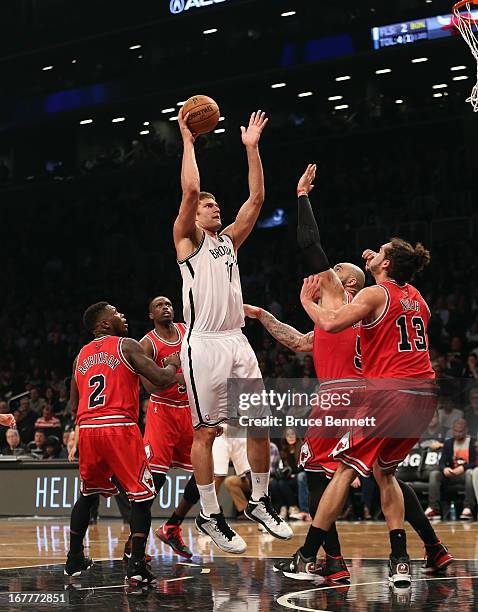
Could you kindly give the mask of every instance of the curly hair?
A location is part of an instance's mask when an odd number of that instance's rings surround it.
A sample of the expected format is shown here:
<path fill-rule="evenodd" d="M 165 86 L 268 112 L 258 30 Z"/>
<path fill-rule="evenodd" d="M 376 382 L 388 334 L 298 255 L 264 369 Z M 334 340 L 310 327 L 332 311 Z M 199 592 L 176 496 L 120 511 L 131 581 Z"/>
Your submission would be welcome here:
<path fill-rule="evenodd" d="M 421 272 L 424 268 L 430 264 L 431 258 L 430 252 L 420 243 L 416 243 L 415 247 L 401 238 L 394 237 L 390 240 L 391 246 L 385 249 L 385 258 L 390 261 L 389 276 L 395 280 L 400 285 L 411 281 L 417 273 Z"/>

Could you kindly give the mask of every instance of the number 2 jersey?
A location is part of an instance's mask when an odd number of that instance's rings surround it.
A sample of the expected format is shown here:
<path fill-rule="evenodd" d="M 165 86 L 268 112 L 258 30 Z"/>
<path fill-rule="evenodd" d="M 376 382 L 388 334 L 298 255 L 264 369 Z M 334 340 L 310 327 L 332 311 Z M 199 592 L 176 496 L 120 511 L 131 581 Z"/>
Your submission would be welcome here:
<path fill-rule="evenodd" d="M 93 340 L 82 348 L 78 356 L 74 375 L 77 384 L 79 395 L 79 403 L 76 423 L 80 426 L 91 428 L 132 425 L 137 423 L 139 414 L 139 376 L 123 355 L 122 346 L 125 338 L 116 336 L 103 336 Z"/>
<path fill-rule="evenodd" d="M 400 287 L 394 280 L 387 280 L 377 285 L 384 291 L 386 298 L 385 306 L 379 317 L 373 322 L 361 324 L 360 335 L 363 375 L 369 379 L 378 378 L 395 378 L 434 379 L 435 375 L 432 368 L 428 348 L 427 328 L 430 317 L 430 311 L 424 299 L 416 288 L 407 283 Z"/>

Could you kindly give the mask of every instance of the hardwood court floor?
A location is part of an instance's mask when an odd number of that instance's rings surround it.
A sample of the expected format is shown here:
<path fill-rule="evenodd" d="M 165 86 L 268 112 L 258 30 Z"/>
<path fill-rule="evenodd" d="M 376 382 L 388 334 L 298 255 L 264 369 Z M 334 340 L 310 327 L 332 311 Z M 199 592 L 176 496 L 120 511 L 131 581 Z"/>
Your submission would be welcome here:
<path fill-rule="evenodd" d="M 141 593 L 130 593 L 123 585 L 124 571 L 121 559 L 127 531 L 118 520 L 102 520 L 90 529 L 87 544 L 96 564 L 84 576 L 72 579 L 63 576 L 62 567 L 68 545 L 68 520 L 2 519 L 0 523 L 0 612 L 19 610 L 18 606 L 7 603 L 8 594 L 21 592 L 66 592 L 70 602 L 65 608 L 73 612 L 80 610 L 114 609 L 118 611 L 187 610 L 242 612 L 268 612 L 289 609 L 315 611 L 417 610 L 438 611 L 452 609 L 470 611 L 478 609 L 478 523 L 437 523 L 437 531 L 457 560 L 444 576 L 421 575 L 419 559 L 423 557 L 423 549 L 414 533 L 408 529 L 409 552 L 413 559 L 413 589 L 405 593 L 393 593 L 388 589 L 386 560 L 389 551 L 388 534 L 384 523 L 339 523 L 344 556 L 348 559 L 353 583 L 346 587 L 331 587 L 312 582 L 301 582 L 285 578 L 273 571 L 273 559 L 290 556 L 300 545 L 307 530 L 307 524 L 292 523 L 295 537 L 286 543 L 258 532 L 254 523 L 240 522 L 234 525 L 248 543 L 247 552 L 239 557 L 223 554 L 214 547 L 206 537 L 198 537 L 191 521 L 183 526 L 185 540 L 195 554 L 190 564 L 184 564 L 169 548 L 152 537 L 149 550 L 153 557 L 152 568 L 160 580 L 158 587 Z M 52 609 L 37 604 L 28 608 L 37 611 Z"/>

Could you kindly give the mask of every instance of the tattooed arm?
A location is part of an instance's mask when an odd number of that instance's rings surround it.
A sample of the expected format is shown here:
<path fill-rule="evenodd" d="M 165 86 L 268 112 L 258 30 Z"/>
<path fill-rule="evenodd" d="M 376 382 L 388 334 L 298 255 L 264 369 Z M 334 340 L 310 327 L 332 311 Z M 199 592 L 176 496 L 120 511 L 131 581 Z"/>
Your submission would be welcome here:
<path fill-rule="evenodd" d="M 275 339 L 288 348 L 296 352 L 311 352 L 313 348 L 313 341 L 314 331 L 304 334 L 294 328 L 278 320 L 270 313 L 264 309 L 246 304 L 244 304 L 244 312 L 247 317 L 258 319 L 262 324 Z"/>

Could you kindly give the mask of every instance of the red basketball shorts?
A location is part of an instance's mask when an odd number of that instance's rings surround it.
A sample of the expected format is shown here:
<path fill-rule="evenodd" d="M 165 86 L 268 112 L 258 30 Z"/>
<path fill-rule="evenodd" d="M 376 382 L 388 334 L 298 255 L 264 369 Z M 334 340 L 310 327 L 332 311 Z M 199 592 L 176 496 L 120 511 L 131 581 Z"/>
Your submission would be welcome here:
<path fill-rule="evenodd" d="M 367 393 L 367 405 L 362 408 L 360 416 L 375 417 L 375 426 L 355 430 L 351 429 L 343 436 L 332 453 L 332 457 L 355 469 L 362 476 L 370 476 L 375 461 L 382 470 L 395 469 L 404 459 L 417 442 L 433 416 L 437 406 L 435 389 L 433 383 L 424 383 L 408 384 L 407 388 L 399 388 L 401 381 L 393 384 L 389 380 L 379 389 L 375 381 Z"/>
<path fill-rule="evenodd" d="M 118 490 L 111 481 L 111 475 L 115 476 L 127 494 L 130 501 L 139 502 L 154 499 L 155 495 L 154 485 L 141 434 L 136 422 L 130 425 L 89 427 L 80 425 L 79 436 L 79 463 L 81 483 L 81 492 L 85 495 L 101 494 L 106 497 L 118 494 Z"/>
<path fill-rule="evenodd" d="M 173 466 L 192 472 L 191 455 L 191 449 L 194 432 L 191 419 L 191 413 L 189 407 L 181 408 L 168 406 L 154 401 L 150 399 L 146 419 L 146 425 L 143 438 L 145 451 L 149 461 L 152 472 L 166 474 Z"/>

